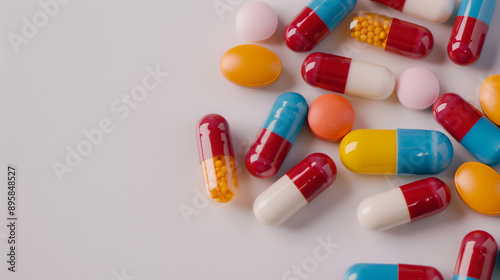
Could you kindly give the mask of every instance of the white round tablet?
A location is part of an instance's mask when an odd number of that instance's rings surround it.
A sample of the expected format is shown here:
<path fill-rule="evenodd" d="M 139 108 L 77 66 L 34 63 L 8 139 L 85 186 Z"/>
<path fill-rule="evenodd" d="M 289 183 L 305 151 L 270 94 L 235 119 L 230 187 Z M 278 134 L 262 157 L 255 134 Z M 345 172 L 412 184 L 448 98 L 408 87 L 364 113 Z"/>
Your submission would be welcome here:
<path fill-rule="evenodd" d="M 239 9 L 236 18 L 236 28 L 241 37 L 250 41 L 263 41 L 271 37 L 276 31 L 278 24 L 278 18 L 276 13 L 270 5 L 259 1 L 249 2 Z"/>
<path fill-rule="evenodd" d="M 440 89 L 438 80 L 432 72 L 425 68 L 419 67 L 415 67 L 407 70 L 401 74 L 397 82 L 397 95 L 400 102 L 405 107 L 415 110 L 423 110 L 431 106 L 438 98 Z"/>

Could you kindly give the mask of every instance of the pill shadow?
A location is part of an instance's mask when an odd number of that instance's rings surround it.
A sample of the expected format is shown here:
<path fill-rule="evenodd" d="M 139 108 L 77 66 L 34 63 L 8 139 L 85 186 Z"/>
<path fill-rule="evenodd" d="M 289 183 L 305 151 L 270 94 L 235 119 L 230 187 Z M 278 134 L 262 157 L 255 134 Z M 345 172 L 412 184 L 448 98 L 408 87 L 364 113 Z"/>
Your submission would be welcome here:
<path fill-rule="evenodd" d="M 284 45 L 285 43 L 284 44 L 283 34 L 286 24 L 282 19 L 278 17 L 278 24 L 276 32 L 266 41 L 264 42 L 269 45 L 276 46 Z"/>
<path fill-rule="evenodd" d="M 294 88 L 294 87 L 296 83 L 296 79 L 294 79 L 290 73 L 286 68 L 287 67 L 282 67 L 282 71 L 280 76 L 277 82 L 270 87 L 271 88 L 280 92 L 287 92 L 291 90 L 289 89 Z"/>
<path fill-rule="evenodd" d="M 424 61 L 427 61 L 436 64 L 442 64 L 449 60 L 447 52 L 448 39 L 443 45 L 439 44 L 443 42 L 436 40 L 436 38 L 434 38 L 434 44 L 433 48 L 431 52 L 427 57 L 423 58 Z"/>
<path fill-rule="evenodd" d="M 303 208 L 301 209 L 280 226 L 289 230 L 299 230 L 319 221 L 321 217 L 329 215 L 339 205 L 343 203 L 349 195 L 350 191 L 348 180 L 343 178 L 342 174 L 338 173 L 335 182 L 326 190 Z"/>
<path fill-rule="evenodd" d="M 483 48 L 481 55 L 478 61 L 474 64 L 474 68 L 485 69 L 489 69 L 495 66 L 496 58 L 498 51 L 498 45 L 494 43 L 500 40 L 499 32 L 489 32 L 484 45 Z"/>

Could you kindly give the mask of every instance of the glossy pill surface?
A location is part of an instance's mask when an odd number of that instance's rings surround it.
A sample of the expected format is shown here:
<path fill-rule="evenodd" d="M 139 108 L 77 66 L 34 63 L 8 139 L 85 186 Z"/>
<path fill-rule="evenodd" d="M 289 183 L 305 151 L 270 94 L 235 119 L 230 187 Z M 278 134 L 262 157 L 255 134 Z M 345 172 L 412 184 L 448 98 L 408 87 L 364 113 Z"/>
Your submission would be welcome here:
<path fill-rule="evenodd" d="M 492 168 L 484 164 L 476 162 L 468 162 L 461 165 L 456 172 L 455 177 L 455 185 L 457 192 L 462 200 L 468 207 L 477 212 L 486 215 L 500 215 L 500 175 Z"/>
<path fill-rule="evenodd" d="M 463 239 L 460 248 L 454 272 L 453 280 L 490 280 L 495 264 L 498 248 L 496 241 L 489 233 L 479 230 L 468 233 Z"/>
<path fill-rule="evenodd" d="M 454 8 L 454 0 L 370 0 L 378 3 L 397 10 L 403 13 L 423 19 L 431 22 L 438 23 L 442 23 L 448 20 L 451 16 L 453 12 Z"/>
<path fill-rule="evenodd" d="M 485 80 L 482 84 L 480 90 L 480 95 L 479 95 L 481 106 L 485 114 L 491 121 L 500 126 L 500 75 L 492 75 Z"/>
<path fill-rule="evenodd" d="M 419 180 L 379 194 L 364 199 L 359 205 L 357 213 L 358 220 L 364 228 L 373 231 L 382 231 L 425 218 L 444 211 L 448 207 L 451 197 L 450 192 L 446 184 L 437 178 L 431 176 L 430 178 Z"/>
<path fill-rule="evenodd" d="M 261 46 L 251 44 L 247 44 L 234 47 L 225 52 L 221 60 L 221 70 L 224 76 L 230 81 L 240 86 L 247 87 L 258 88 L 268 86 L 274 83 L 279 77 L 281 73 L 281 63 L 278 57 L 271 51 Z"/>
<path fill-rule="evenodd" d="M 301 73 L 303 78 L 308 84 L 327 90 L 348 95 L 378 100 L 386 99 L 392 94 L 396 85 L 396 80 L 394 74 L 387 68 L 383 66 L 351 59 L 346 57 L 317 52 L 309 55 L 303 62 Z"/>
<path fill-rule="evenodd" d="M 356 0 L 312 0 L 285 28 L 283 36 L 286 44 L 291 50 L 298 52 L 306 52 L 311 50 L 325 38 L 340 22 L 346 18 L 349 13 L 353 10 L 357 2 Z"/>
<path fill-rule="evenodd" d="M 448 137 L 439 131 L 406 129 L 388 130 L 364 129 L 359 129 L 351 132 L 344 137 L 340 144 L 339 151 L 340 158 L 344 166 L 352 172 L 366 174 L 436 174 L 445 170 L 451 163 L 454 154 L 452 145 Z"/>
<path fill-rule="evenodd" d="M 260 223 L 271 226 L 278 225 L 282 223 L 328 188 L 334 182 L 337 173 L 335 164 L 331 158 L 324 154 L 320 153 L 314 153 L 307 157 L 290 170 L 282 177 L 257 197 L 253 206 L 253 211 L 256 218 Z"/>
<path fill-rule="evenodd" d="M 359 263 L 350 267 L 346 272 L 343 279 L 346 280 L 443 280 L 441 273 L 433 267 L 427 266 L 403 264 L 387 264 L 365 263 Z"/>
<path fill-rule="evenodd" d="M 354 39 L 382 49 L 386 51 L 398 54 L 415 59 L 419 59 L 428 55 L 432 50 L 434 42 L 433 36 L 430 30 L 422 26 L 398 19 L 385 16 L 379 14 L 361 11 L 354 18 L 350 24 L 350 36 Z"/>
<path fill-rule="evenodd" d="M 419 67 L 414 67 L 403 72 L 400 76 L 397 83 L 397 95 L 399 100 L 402 105 L 410 109 L 417 110 L 424 110 L 430 107 L 438 98 L 440 90 L 439 82 L 435 75 L 432 72 L 425 68 Z"/>
<path fill-rule="evenodd" d="M 241 37 L 250 41 L 263 41 L 269 39 L 276 31 L 278 24 L 278 18 L 276 13 L 272 7 L 265 3 L 260 1 L 254 1 L 246 4 L 240 8 L 236 16 L 236 28 Z"/>
<path fill-rule="evenodd" d="M 492 166 L 500 163 L 500 128 L 484 116 L 473 106 L 457 94 L 448 93 L 439 97 L 433 106 L 433 114 L 435 119 L 461 144 L 474 156 L 481 162 Z"/>
<path fill-rule="evenodd" d="M 340 95 L 332 94 L 326 94 L 317 98 L 311 105 L 308 115 L 308 123 L 312 133 L 318 138 L 324 141 L 333 142 L 338 142 L 350 131 L 354 123 L 355 116 L 353 108 L 349 101 Z"/>
<path fill-rule="evenodd" d="M 451 34 L 447 49 L 449 58 L 455 63 L 459 65 L 468 65 L 477 61 L 480 57 L 496 4 L 497 0 L 462 0 L 460 4 L 453 28 Z"/>
<path fill-rule="evenodd" d="M 260 129 L 246 156 L 246 166 L 249 172 L 256 177 L 265 178 L 273 176 L 277 173 L 293 144 L 305 120 L 308 110 L 308 106 L 307 102 L 303 96 L 294 92 L 288 92 L 279 96 L 272 107 L 270 112 L 262 127 Z"/>
<path fill-rule="evenodd" d="M 222 116 L 214 114 L 210 114 L 203 117 L 198 123 L 196 127 L 196 131 L 199 157 L 205 183 L 205 192 L 212 202 L 221 205 L 227 204 L 235 199 L 238 193 L 238 183 L 234 158 L 234 154 L 230 135 L 229 124 Z"/>

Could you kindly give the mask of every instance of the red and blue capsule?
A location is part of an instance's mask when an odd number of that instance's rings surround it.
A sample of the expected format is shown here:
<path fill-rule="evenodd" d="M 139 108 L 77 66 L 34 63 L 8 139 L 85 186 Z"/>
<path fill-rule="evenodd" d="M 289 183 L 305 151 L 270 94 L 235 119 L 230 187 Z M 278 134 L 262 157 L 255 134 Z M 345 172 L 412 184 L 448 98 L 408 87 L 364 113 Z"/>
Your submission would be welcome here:
<path fill-rule="evenodd" d="M 334 29 L 339 25 L 355 7 L 357 2 L 356 0 L 312 0 L 296 17 L 292 22 L 285 27 L 284 34 L 284 39 L 287 46 L 292 50 L 298 52 L 306 52 L 311 50 L 318 44 Z"/>
<path fill-rule="evenodd" d="M 455 267 L 453 280 L 490 280 L 495 264 L 498 248 L 496 241 L 490 234 L 484 231 L 478 230 L 469 233 L 463 238 Z"/>
<path fill-rule="evenodd" d="M 500 128 L 487 118 L 477 109 L 457 94 L 452 93 L 448 93 L 439 97 L 433 106 L 433 114 L 435 119 L 461 144 L 474 156 L 483 163 L 492 166 L 500 163 Z"/>
<path fill-rule="evenodd" d="M 468 65 L 477 61 L 480 57 L 490 24 L 495 8 L 497 0 L 462 0 L 460 4 L 447 48 L 449 58 L 455 63 L 459 65 Z"/>
<path fill-rule="evenodd" d="M 443 277 L 439 271 L 433 267 L 429 266 L 402 264 L 386 264 L 364 263 L 360 263 L 352 266 L 347 270 L 344 276 L 343 280 L 372 280 L 376 279 L 393 280 L 443 280 Z"/>
<path fill-rule="evenodd" d="M 308 106 L 307 102 L 303 96 L 294 92 L 288 92 L 279 96 L 275 102 L 264 124 L 260 129 L 246 156 L 246 166 L 249 172 L 256 177 L 265 178 L 271 177 L 277 173 L 293 144 L 305 120 L 308 110 Z"/>

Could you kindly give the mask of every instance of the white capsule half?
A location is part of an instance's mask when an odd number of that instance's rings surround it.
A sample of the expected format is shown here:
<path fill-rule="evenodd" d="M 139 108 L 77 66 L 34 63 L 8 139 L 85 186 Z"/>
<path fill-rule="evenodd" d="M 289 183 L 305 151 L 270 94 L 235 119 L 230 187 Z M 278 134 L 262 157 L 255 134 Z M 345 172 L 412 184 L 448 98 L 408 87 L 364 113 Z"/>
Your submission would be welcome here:
<path fill-rule="evenodd" d="M 377 100 L 383 100 L 390 96 L 394 91 L 396 83 L 395 75 L 386 67 L 371 63 L 356 60 L 352 60 L 350 65 L 348 77 L 346 83 L 345 94 Z"/>
<path fill-rule="evenodd" d="M 369 197 L 363 200 L 358 207 L 357 215 L 359 223 L 367 230 L 376 231 L 382 231 L 404 224 L 409 223 L 411 219 L 405 199 L 400 188 L 392 189 L 392 190 Z"/>
<path fill-rule="evenodd" d="M 298 189 L 286 174 L 277 181 L 257 197 L 253 206 L 253 211 L 256 218 L 260 223 L 270 226 L 280 225 L 282 223 L 307 204 L 307 201 Z"/>
<path fill-rule="evenodd" d="M 454 9 L 454 0 L 371 0 L 373 1 L 400 11 L 406 14 L 413 16 L 435 23 L 442 23 L 446 21 L 450 18 L 453 13 Z"/>

